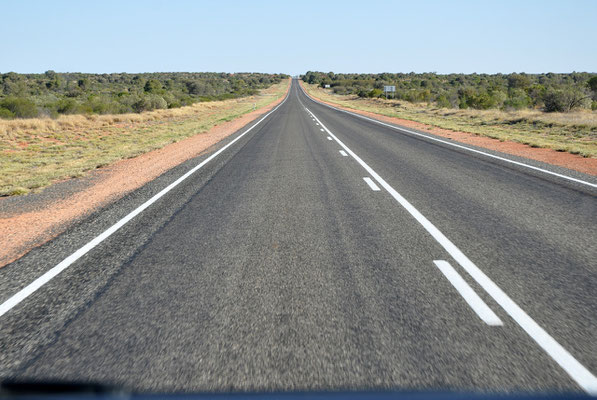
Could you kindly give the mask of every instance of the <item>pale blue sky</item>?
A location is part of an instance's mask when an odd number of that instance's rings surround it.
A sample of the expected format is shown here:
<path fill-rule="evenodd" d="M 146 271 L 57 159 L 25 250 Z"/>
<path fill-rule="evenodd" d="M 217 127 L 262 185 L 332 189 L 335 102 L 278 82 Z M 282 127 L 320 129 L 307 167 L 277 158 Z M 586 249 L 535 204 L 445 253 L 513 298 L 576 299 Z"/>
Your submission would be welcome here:
<path fill-rule="evenodd" d="M 279 72 L 298 74 L 311 70 L 345 72 L 461 72 L 468 73 L 597 71 L 597 0 L 533 1 L 518 0 L 482 1 L 433 0 L 389 1 L 364 0 L 358 1 L 204 1 L 57 1 L 0 0 L 0 72 L 41 72 L 51 69 L 61 72 L 138 72 L 173 71 Z"/>

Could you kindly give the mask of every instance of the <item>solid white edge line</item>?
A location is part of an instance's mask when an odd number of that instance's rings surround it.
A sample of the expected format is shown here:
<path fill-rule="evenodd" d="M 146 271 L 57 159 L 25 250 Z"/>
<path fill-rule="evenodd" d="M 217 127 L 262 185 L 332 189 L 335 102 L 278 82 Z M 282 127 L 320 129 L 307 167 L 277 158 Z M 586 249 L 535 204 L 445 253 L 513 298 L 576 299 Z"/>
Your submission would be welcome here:
<path fill-rule="evenodd" d="M 483 321 L 488 325 L 493 326 L 499 326 L 503 325 L 502 321 L 478 295 L 453 267 L 446 260 L 434 260 L 433 262 L 464 299 L 472 309 L 479 317 Z"/>
<path fill-rule="evenodd" d="M 368 177 L 364 177 L 363 179 L 373 191 L 380 191 L 381 189 Z"/>
<path fill-rule="evenodd" d="M 343 150 L 340 150 L 339 152 L 342 156 L 347 157 L 347 153 Z"/>
<path fill-rule="evenodd" d="M 328 134 L 334 138 L 346 152 L 352 156 L 377 182 L 423 226 L 427 231 L 469 274 L 513 319 L 554 361 L 558 363 L 581 388 L 591 395 L 597 395 L 597 378 L 541 327 L 486 275 L 440 231 L 424 216 L 340 140 L 307 108 L 311 115 L 315 117 Z"/>
<path fill-rule="evenodd" d="M 455 147 L 496 159 L 538 171 L 592 187 L 597 189 L 597 184 L 596 184 L 561 174 L 520 162 L 488 153 L 461 145 L 407 129 L 390 124 L 352 112 L 348 111 L 320 102 L 307 94 L 299 83 L 299 87 L 308 98 L 320 105 L 364 119 L 396 130 L 405 132 L 414 135 L 422 137 Z"/>
<path fill-rule="evenodd" d="M 0 317 L 24 300 L 56 276 L 111 235 L 183 181 L 206 164 L 235 143 L 254 128 L 286 102 L 290 95 L 291 86 L 285 99 L 277 106 L 244 132 L 172 183 L 110 227 L 82 247 L 77 250 L 58 264 L 47 271 L 28 285 L 9 298 L 0 305 Z"/>

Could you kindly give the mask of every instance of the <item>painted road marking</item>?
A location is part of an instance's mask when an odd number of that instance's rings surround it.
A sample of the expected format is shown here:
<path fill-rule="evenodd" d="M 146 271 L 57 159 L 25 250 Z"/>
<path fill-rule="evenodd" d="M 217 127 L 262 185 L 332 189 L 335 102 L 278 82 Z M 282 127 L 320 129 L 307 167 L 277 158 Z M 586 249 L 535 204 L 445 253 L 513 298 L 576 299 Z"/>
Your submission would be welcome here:
<path fill-rule="evenodd" d="M 324 132 L 324 129 L 321 128 L 320 131 Z"/>
<path fill-rule="evenodd" d="M 345 151 L 341 150 L 339 152 L 342 156 L 346 157 L 347 155 L 347 153 Z"/>
<path fill-rule="evenodd" d="M 597 184 L 592 183 L 565 175 L 557 173 L 541 168 L 488 153 L 451 142 L 417 132 L 405 128 L 399 127 L 370 118 L 362 115 L 337 108 L 316 100 L 307 94 L 301 86 L 301 89 L 306 96 L 313 101 L 319 104 L 333 109 L 342 112 L 391 128 L 400 131 L 419 136 L 445 144 L 472 152 L 496 159 L 541 172 L 571 181 L 589 186 L 597 189 Z"/>
<path fill-rule="evenodd" d="M 345 151 L 349 154 L 404 208 L 422 225 L 425 229 L 458 263 L 511 317 L 554 361 L 558 363 L 579 386 L 591 395 L 597 395 L 597 378 L 539 325 L 504 292 L 436 227 L 409 202 L 393 188 L 379 175 L 330 131 L 314 114 L 310 112 L 327 132 L 331 136 L 336 140 Z"/>
<path fill-rule="evenodd" d="M 364 180 L 369 186 L 373 191 L 380 191 L 381 189 L 368 177 L 363 177 Z"/>
<path fill-rule="evenodd" d="M 439 269 L 455 288 L 478 316 L 487 324 L 493 326 L 499 326 L 503 325 L 501 320 L 477 294 L 451 265 L 447 261 L 441 260 L 435 260 L 434 262 Z"/>
<path fill-rule="evenodd" d="M 332 138 L 328 136 L 327 138 L 328 140 L 332 141 Z"/>
<path fill-rule="evenodd" d="M 32 294 L 83 256 L 118 230 L 136 216 L 142 212 L 178 185 L 244 136 L 254 128 L 286 102 L 290 95 L 290 89 L 285 99 L 277 106 L 244 132 L 172 183 L 106 230 L 39 277 L 4 302 L 0 306 L 0 317 Z"/>

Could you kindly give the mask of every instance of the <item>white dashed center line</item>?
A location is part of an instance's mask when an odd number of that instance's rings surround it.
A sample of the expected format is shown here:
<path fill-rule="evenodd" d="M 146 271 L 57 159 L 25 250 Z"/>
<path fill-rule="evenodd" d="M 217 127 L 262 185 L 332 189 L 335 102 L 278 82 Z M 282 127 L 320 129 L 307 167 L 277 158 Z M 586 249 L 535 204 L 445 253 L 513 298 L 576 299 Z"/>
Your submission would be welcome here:
<path fill-rule="evenodd" d="M 380 188 L 368 177 L 364 177 L 363 179 L 369 186 L 373 191 L 380 191 Z"/>
<path fill-rule="evenodd" d="M 339 152 L 342 156 L 346 157 L 347 155 L 347 153 L 345 151 L 341 150 Z"/>
<path fill-rule="evenodd" d="M 430 221 L 407 200 L 391 186 L 374 170 L 349 148 L 335 135 L 307 108 L 307 110 L 350 156 L 368 172 L 396 201 L 419 222 L 422 226 L 452 257 L 502 308 L 561 368 L 584 390 L 591 395 L 597 395 L 597 377 L 593 374 L 536 322 L 475 264 Z M 371 186 L 367 179 L 371 178 L 363 178 Z"/>

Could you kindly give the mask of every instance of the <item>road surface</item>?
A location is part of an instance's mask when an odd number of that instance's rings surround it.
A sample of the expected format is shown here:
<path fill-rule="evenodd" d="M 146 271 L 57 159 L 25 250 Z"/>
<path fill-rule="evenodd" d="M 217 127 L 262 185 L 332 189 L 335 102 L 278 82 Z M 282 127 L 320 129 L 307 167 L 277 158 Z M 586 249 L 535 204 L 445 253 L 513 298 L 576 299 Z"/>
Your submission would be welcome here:
<path fill-rule="evenodd" d="M 0 271 L 0 377 L 99 381 L 150 391 L 344 389 L 386 388 L 500 391 L 597 391 L 597 191 L 595 178 L 535 162 L 483 150 L 483 154 L 343 112 L 310 100 L 295 81 L 286 100 L 270 114 L 246 127 L 201 156 L 187 162 L 94 215 Z"/>

